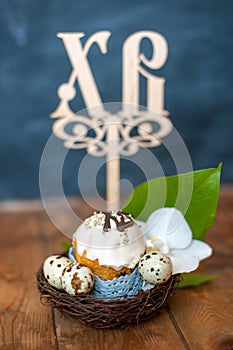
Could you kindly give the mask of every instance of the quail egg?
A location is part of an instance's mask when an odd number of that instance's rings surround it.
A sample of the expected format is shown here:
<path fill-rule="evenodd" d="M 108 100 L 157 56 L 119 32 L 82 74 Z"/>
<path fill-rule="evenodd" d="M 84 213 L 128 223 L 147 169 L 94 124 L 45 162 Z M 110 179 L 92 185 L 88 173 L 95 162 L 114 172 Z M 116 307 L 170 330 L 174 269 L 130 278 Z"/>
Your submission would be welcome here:
<path fill-rule="evenodd" d="M 89 268 L 78 264 L 72 263 L 69 265 L 63 270 L 61 279 L 63 288 L 68 294 L 75 295 L 82 293 L 87 293 L 92 289 L 94 282 L 94 278 L 93 274 Z"/>
<path fill-rule="evenodd" d="M 153 251 L 155 252 L 148 253 L 146 254 L 140 259 L 138 267 L 139 272 L 143 280 L 144 280 L 149 283 L 158 285 L 166 282 L 170 277 L 172 273 L 172 264 L 170 258 L 166 255 L 158 251 L 157 252 Z"/>
<path fill-rule="evenodd" d="M 62 289 L 62 284 L 61 279 L 62 273 L 65 267 L 71 263 L 71 260 L 63 256 L 59 255 L 52 255 L 47 258 L 44 262 L 43 267 L 43 272 L 46 279 L 49 284 L 54 287 L 58 289 Z"/>

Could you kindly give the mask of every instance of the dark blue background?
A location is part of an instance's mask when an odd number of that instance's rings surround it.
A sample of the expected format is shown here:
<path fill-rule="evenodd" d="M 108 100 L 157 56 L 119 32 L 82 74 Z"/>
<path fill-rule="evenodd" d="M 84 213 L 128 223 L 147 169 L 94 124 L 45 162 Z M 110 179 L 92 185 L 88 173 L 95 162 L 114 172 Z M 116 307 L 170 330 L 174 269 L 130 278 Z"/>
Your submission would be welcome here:
<path fill-rule="evenodd" d="M 1 0 L 0 5 L 0 113 L 1 122 L 0 133 L 0 198 L 31 198 L 39 196 L 38 173 L 40 159 L 45 143 L 50 135 L 53 120 L 49 119 L 49 114 L 56 108 L 58 101 L 56 90 L 61 83 L 67 81 L 71 68 L 61 40 L 56 38 L 56 32 L 77 31 L 85 32 L 86 37 L 99 30 L 110 30 L 112 34 L 109 43 L 109 54 L 101 55 L 98 49 L 93 48 L 90 56 L 99 88 L 104 102 L 121 101 L 121 50 L 123 42 L 131 33 L 141 30 L 154 30 L 164 35 L 169 45 L 169 57 L 165 66 L 155 73 L 166 78 L 166 107 L 175 126 L 183 138 L 189 150 L 195 169 L 216 166 L 221 160 L 223 164 L 222 182 L 233 182 L 233 19 L 233 1 L 204 0 L 118 1 L 71 1 L 43 0 L 31 2 L 23 0 L 13 1 Z M 71 151 L 64 172 L 64 185 L 68 194 L 77 194 L 76 181 L 73 175 L 85 153 Z M 171 174 L 174 170 L 170 164 L 169 158 L 160 147 L 154 150 L 160 159 L 166 173 Z M 140 174 L 125 167 L 126 174 L 136 185 L 142 178 Z M 80 98 L 74 102 L 74 107 L 79 110 L 85 106 Z M 99 177 L 100 191 L 104 190 L 104 170 Z"/>

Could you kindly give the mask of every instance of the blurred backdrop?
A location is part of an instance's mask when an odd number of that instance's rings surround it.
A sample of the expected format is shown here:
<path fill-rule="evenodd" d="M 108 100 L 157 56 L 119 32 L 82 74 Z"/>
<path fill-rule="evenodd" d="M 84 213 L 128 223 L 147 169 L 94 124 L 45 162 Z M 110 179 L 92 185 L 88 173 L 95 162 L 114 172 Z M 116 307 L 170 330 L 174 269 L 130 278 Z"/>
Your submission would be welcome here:
<path fill-rule="evenodd" d="M 1 122 L 0 133 L 0 199 L 36 198 L 40 196 L 39 189 L 39 165 L 42 152 L 47 140 L 51 134 L 52 120 L 48 116 L 58 105 L 57 88 L 62 82 L 66 82 L 71 71 L 71 66 L 61 40 L 56 37 L 56 32 L 84 32 L 87 37 L 98 30 L 110 30 L 112 35 L 109 41 L 107 55 L 101 55 L 98 48 L 93 46 L 89 57 L 102 98 L 104 102 L 121 101 L 121 68 L 122 44 L 131 33 L 141 30 L 153 30 L 165 36 L 169 46 L 169 55 L 165 66 L 154 73 L 166 78 L 165 106 L 170 112 L 170 118 L 185 142 L 190 153 L 194 169 L 218 166 L 219 161 L 223 161 L 223 171 L 222 182 L 233 182 L 233 23 L 232 19 L 233 3 L 229 0 L 222 2 L 215 0 L 184 0 L 122 1 L 116 0 L 102 1 L 98 0 L 74 1 L 42 0 L 38 1 L 20 0 L 0 0 L 0 113 Z M 70 151 L 67 157 L 63 173 L 64 187 L 67 194 L 76 195 L 80 192 L 77 183 L 77 171 L 86 151 Z M 166 174 L 174 174 L 175 169 L 166 151 L 161 146 L 152 150 L 160 162 Z M 136 185 L 144 179 L 142 173 L 129 166 L 123 164 L 122 175 Z M 101 169 L 98 176 L 98 187 L 100 192 L 104 194 L 105 184 L 105 171 Z M 78 111 L 85 107 L 81 96 L 79 93 L 72 106 Z M 146 47 L 146 54 L 150 55 L 150 47 Z M 58 140 L 58 152 L 63 142 Z"/>

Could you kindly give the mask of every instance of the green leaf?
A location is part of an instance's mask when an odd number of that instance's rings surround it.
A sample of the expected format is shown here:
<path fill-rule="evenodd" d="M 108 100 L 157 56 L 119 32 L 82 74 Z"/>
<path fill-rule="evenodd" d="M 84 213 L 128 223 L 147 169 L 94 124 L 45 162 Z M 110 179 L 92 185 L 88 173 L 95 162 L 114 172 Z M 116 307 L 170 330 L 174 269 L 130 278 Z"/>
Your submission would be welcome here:
<path fill-rule="evenodd" d="M 72 245 L 64 241 L 61 242 L 61 247 L 63 248 L 65 252 L 68 252 L 70 248 Z"/>
<path fill-rule="evenodd" d="M 178 286 L 178 288 L 182 288 L 198 286 L 202 284 L 210 281 L 216 278 L 218 276 L 214 274 L 210 274 L 192 273 L 184 273 L 180 275 L 182 278 Z"/>
<path fill-rule="evenodd" d="M 217 168 L 213 168 L 172 176 L 155 178 L 141 184 L 135 188 L 130 196 L 127 200 L 123 210 L 132 214 L 136 218 L 143 221 L 146 221 L 150 214 L 156 209 L 163 207 L 175 207 L 181 211 L 189 224 L 192 231 L 194 239 L 204 240 L 205 231 L 213 225 L 218 201 L 220 183 L 221 163 Z"/>

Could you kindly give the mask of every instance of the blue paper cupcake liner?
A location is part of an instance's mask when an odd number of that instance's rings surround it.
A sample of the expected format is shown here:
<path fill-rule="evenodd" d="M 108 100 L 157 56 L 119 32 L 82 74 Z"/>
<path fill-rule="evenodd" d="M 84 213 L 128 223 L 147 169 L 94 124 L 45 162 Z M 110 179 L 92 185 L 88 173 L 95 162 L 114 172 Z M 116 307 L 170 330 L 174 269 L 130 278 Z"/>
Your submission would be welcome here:
<path fill-rule="evenodd" d="M 109 280 L 105 281 L 100 279 L 97 275 L 94 275 L 94 285 L 91 293 L 97 297 L 102 298 L 108 300 L 116 298 L 129 298 L 133 297 L 138 294 L 138 292 L 142 289 L 143 281 L 136 267 L 135 270 L 129 275 L 122 276 L 118 278 L 114 278 L 113 280 Z M 71 261 L 77 263 L 74 253 L 74 247 L 71 247 L 69 251 L 69 257 Z"/>

